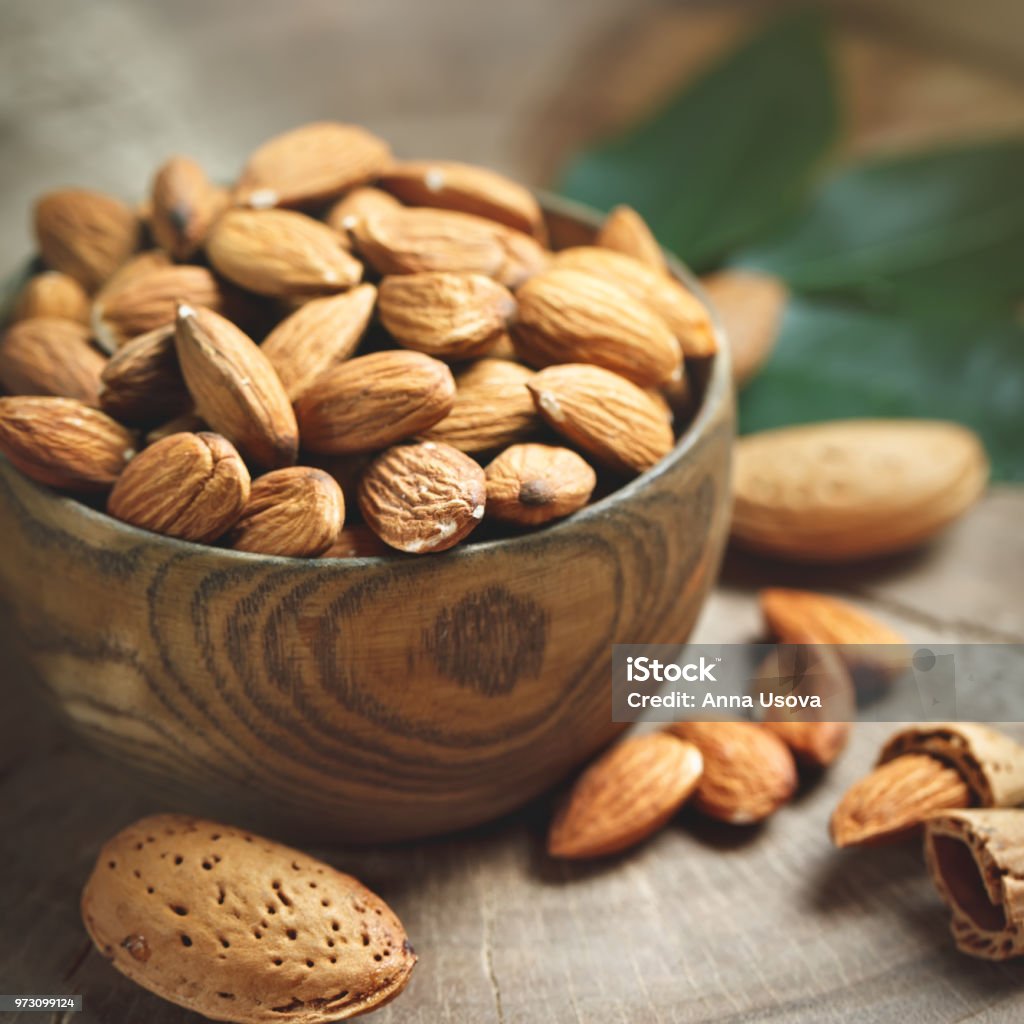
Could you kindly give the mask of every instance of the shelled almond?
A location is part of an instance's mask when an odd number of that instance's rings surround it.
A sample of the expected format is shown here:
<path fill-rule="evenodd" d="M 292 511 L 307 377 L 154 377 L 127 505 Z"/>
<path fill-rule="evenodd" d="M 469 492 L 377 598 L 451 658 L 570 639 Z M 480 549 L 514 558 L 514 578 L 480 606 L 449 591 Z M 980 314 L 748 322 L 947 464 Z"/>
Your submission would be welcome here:
<path fill-rule="evenodd" d="M 532 192 L 497 172 L 453 161 L 395 161 L 386 142 L 358 126 L 319 121 L 273 137 L 252 153 L 234 185 L 222 187 L 189 155 L 172 156 L 157 167 L 139 216 L 128 202 L 86 189 L 62 189 L 39 199 L 34 225 L 43 269 L 25 283 L 0 344 L 0 385 L 9 396 L 0 410 L 0 452 L 28 476 L 75 495 L 109 491 L 108 513 L 149 531 L 244 551 L 300 557 L 357 557 L 380 548 L 417 553 L 446 550 L 469 536 L 493 508 L 491 537 L 560 520 L 667 456 L 687 418 L 672 416 L 670 399 L 687 379 L 685 363 L 709 358 L 717 347 L 708 314 L 698 299 L 670 275 L 650 231 L 634 211 L 617 211 L 591 245 L 552 253 L 542 209 Z"/>

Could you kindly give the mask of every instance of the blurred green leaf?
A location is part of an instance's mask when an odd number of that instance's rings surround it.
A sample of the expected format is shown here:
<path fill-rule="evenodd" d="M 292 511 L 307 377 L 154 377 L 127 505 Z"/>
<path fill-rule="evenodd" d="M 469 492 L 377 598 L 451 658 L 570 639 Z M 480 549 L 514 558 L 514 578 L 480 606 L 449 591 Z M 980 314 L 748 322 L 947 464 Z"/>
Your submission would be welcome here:
<path fill-rule="evenodd" d="M 954 324 L 944 325 L 796 297 L 787 309 L 779 343 L 769 363 L 743 393 L 739 410 L 742 433 L 797 423 L 852 417 L 923 417 L 955 420 L 974 428 L 984 440 L 997 479 L 1024 481 L 1024 326 L 1008 319 L 981 321 L 969 332 Z"/>
<path fill-rule="evenodd" d="M 650 120 L 580 156 L 569 166 L 557 188 L 565 194 L 603 209 L 625 202 L 635 207 L 652 226 L 662 243 L 700 271 L 735 247 L 752 242 L 775 228 L 799 203 L 814 167 L 838 134 L 837 104 L 822 17 L 817 11 L 797 10 L 773 22 L 676 97 Z"/>
<path fill-rule="evenodd" d="M 862 164 L 839 172 L 820 190 L 805 213 L 777 238 L 739 255 L 735 262 L 776 273 L 797 290 L 808 293 L 854 296 L 875 308 L 901 310 L 938 317 L 979 315 L 987 311 L 1008 310 L 1024 296 L 1024 140 L 1013 139 Z"/>

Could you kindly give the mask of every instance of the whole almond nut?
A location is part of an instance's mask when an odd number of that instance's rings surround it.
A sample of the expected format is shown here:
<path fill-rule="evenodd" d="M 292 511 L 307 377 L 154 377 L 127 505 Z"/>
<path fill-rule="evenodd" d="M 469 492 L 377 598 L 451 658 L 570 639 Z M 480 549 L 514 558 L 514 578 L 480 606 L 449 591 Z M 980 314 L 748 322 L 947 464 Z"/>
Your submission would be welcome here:
<path fill-rule="evenodd" d="M 548 837 L 548 851 L 551 856 L 575 859 L 606 856 L 632 847 L 655 833 L 669 821 L 695 790 L 703 771 L 703 758 L 697 747 L 664 732 L 625 739 L 588 767 L 576 782 L 553 822 Z"/>
<path fill-rule="evenodd" d="M 357 247 L 364 258 L 382 275 L 396 275 L 436 271 L 482 274 L 495 279 L 509 287 L 515 287 L 545 265 L 546 256 L 536 241 L 528 236 L 483 218 L 455 211 L 424 208 L 401 208 L 387 212 L 378 212 L 367 217 L 353 229 Z"/>
<path fill-rule="evenodd" d="M 296 403 L 296 412 L 304 447 L 313 452 L 329 454 L 345 454 L 378 450 L 410 437 L 432 426 L 448 414 L 455 400 L 455 382 L 450 370 L 444 363 L 417 352 L 390 350 L 359 357 L 342 364 L 320 376 Z"/>
<path fill-rule="evenodd" d="M 377 289 L 371 284 L 362 284 L 342 294 L 309 300 L 275 327 L 259 347 L 273 365 L 290 400 L 296 402 L 320 375 L 349 358 L 356 350 L 370 321 L 377 298 Z"/>
<path fill-rule="evenodd" d="M 249 158 L 235 189 L 235 202 L 259 208 L 279 206 L 304 206 L 324 202 L 377 177 L 390 161 L 390 150 L 386 142 L 359 126 L 326 121 L 307 124 L 275 136 L 260 146 Z"/>
<path fill-rule="evenodd" d="M 830 834 L 837 847 L 886 844 L 899 841 L 913 835 L 928 816 L 938 811 L 969 806 L 971 799 L 970 791 L 961 774 L 955 768 L 928 754 L 905 754 L 876 768 L 872 773 L 855 783 L 844 795 L 830 818 Z"/>
<path fill-rule="evenodd" d="M 192 405 L 192 400 L 180 371 L 175 345 L 175 327 L 172 322 L 129 341 L 106 363 L 101 374 L 102 388 L 99 397 L 100 408 L 123 422 L 135 425 L 156 424 L 189 411 Z"/>
<path fill-rule="evenodd" d="M 473 459 L 448 445 L 426 442 L 391 448 L 376 459 L 361 477 L 358 494 L 358 506 L 367 525 L 389 546 L 408 553 L 420 554 L 445 550 L 457 544 L 476 528 L 484 515 L 486 492 L 485 472 Z"/>
<path fill-rule="evenodd" d="M 517 352 L 526 363 L 539 367 L 562 363 L 592 363 L 614 371 L 642 386 L 659 385 L 679 376 L 682 371 L 681 353 L 675 339 L 663 320 L 643 302 L 608 280 L 578 270 L 559 267 L 533 276 L 518 290 L 519 313 L 511 333 Z"/>
<path fill-rule="evenodd" d="M 797 775 L 793 756 L 782 740 L 753 722 L 693 722 L 674 723 L 669 729 L 675 735 L 694 744 L 704 757 L 704 771 L 693 799 L 694 808 L 709 816 L 731 824 L 751 824 L 765 819 L 790 800 L 796 790 Z"/>
<path fill-rule="evenodd" d="M 0 401 L 0 452 L 23 474 L 36 482 L 63 490 L 82 493 L 96 493 L 109 490 L 134 454 L 136 442 L 131 432 L 103 413 L 74 399 L 53 397 L 2 397 Z"/>
<path fill-rule="evenodd" d="M 211 183 L 205 172 L 197 162 L 187 157 L 175 156 L 166 161 L 158 170 L 152 183 L 150 228 L 158 245 L 176 260 L 183 261 L 191 258 L 202 248 L 213 222 L 229 202 L 226 192 Z"/>
<path fill-rule="evenodd" d="M 385 213 L 401 208 L 402 204 L 390 194 L 380 189 L 369 186 L 363 186 L 354 189 L 346 194 L 331 207 L 325 218 L 326 223 L 342 237 L 347 240 L 368 216 L 381 212 Z"/>
<path fill-rule="evenodd" d="M 248 502 L 226 541 L 236 550 L 285 557 L 308 558 L 319 556 L 334 544 L 344 523 L 344 500 L 341 489 L 335 480 L 325 472 L 310 467 L 296 466 L 269 472 L 253 482 Z"/>
<path fill-rule="evenodd" d="M 505 363 L 516 371 L 501 375 L 494 373 L 487 379 L 479 372 L 473 377 L 459 376 L 453 406 L 446 416 L 419 436 L 423 439 L 443 442 L 470 454 L 489 452 L 527 440 L 536 433 L 540 422 L 530 393 L 524 385 L 534 376 L 532 372 L 519 364 Z"/>
<path fill-rule="evenodd" d="M 181 815 L 158 815 L 136 821 L 104 844 L 82 894 L 81 907 L 84 924 L 97 949 L 126 977 L 159 996 L 207 1018 L 250 1024 L 316 1024 L 348 1018 L 381 1006 L 404 989 L 416 960 L 400 921 L 380 898 L 353 878 L 298 851 L 230 826 Z"/>
<path fill-rule="evenodd" d="M 713 355 L 717 348 L 716 336 L 709 312 L 701 301 L 676 280 L 627 255 L 595 246 L 583 246 L 564 250 L 556 254 L 553 261 L 555 267 L 577 270 L 608 281 L 646 305 L 662 319 L 675 337 L 685 357 L 702 358 Z"/>
<path fill-rule="evenodd" d="M 187 265 L 171 265 L 133 274 L 106 288 L 97 297 L 92 310 L 93 331 L 107 352 L 113 353 L 129 340 L 174 322 L 178 302 L 212 309 L 220 313 L 224 310 L 225 298 L 221 285 L 209 270 L 203 267 Z"/>
<path fill-rule="evenodd" d="M 182 374 L 195 403 L 196 411 L 214 429 L 236 445 L 244 457 L 265 468 L 277 468 L 294 463 L 298 447 L 298 429 L 291 403 L 271 363 L 258 347 L 237 326 L 211 310 L 182 305 L 178 307 L 176 325 L 176 349 Z"/>
<path fill-rule="evenodd" d="M 413 274 L 385 277 L 380 284 L 379 315 L 384 326 L 400 345 L 441 359 L 456 360 L 470 358 L 482 354 L 504 334 L 516 309 L 515 299 L 504 286 L 483 274 L 443 272 L 425 272 Z"/>
<path fill-rule="evenodd" d="M 472 214 L 496 221 L 516 230 L 543 240 L 545 236 L 543 217 L 538 201 L 529 190 L 499 173 L 480 166 L 448 161 L 407 161 L 392 164 L 380 175 L 379 186 L 413 207 L 436 207 Z"/>
<path fill-rule="evenodd" d="M 904 550 L 928 540 L 961 515 L 981 495 L 988 477 L 988 462 L 977 435 L 960 425 L 938 421 L 906 420 L 845 420 L 772 430 L 740 438 L 734 452 L 732 537 L 743 546 L 773 556 L 808 562 L 843 562 Z"/>
<path fill-rule="evenodd" d="M 627 255 L 662 274 L 668 274 L 664 253 L 646 222 L 634 209 L 625 205 L 615 207 L 606 217 L 595 239 L 595 245 Z"/>
<path fill-rule="evenodd" d="M 727 269 L 701 279 L 701 284 L 720 318 L 730 350 L 733 379 L 740 388 L 754 377 L 771 354 L 777 341 L 789 292 L 782 280 L 770 275 L 749 271 Z"/>
<path fill-rule="evenodd" d="M 229 442 L 219 435 L 210 433 L 182 433 L 169 436 L 147 448 L 133 458 L 118 479 L 108 499 L 107 512 L 114 517 L 144 530 L 199 543 L 209 543 L 223 535 L 238 520 L 248 500 L 250 489 L 250 476 L 239 454 Z"/>
<path fill-rule="evenodd" d="M 40 317 L 55 317 L 89 325 L 91 303 L 88 295 L 80 283 L 68 275 L 58 271 L 44 271 L 32 276 L 21 289 L 14 307 L 12 319 L 16 321 Z"/>
<path fill-rule="evenodd" d="M 501 521 L 525 525 L 537 525 L 572 514 L 588 502 L 596 484 L 596 473 L 577 453 L 567 449 L 538 444 L 519 444 L 509 447 L 486 467 L 488 516 Z"/>
<path fill-rule="evenodd" d="M 34 212 L 35 233 L 43 260 L 50 268 L 67 274 L 75 279 L 89 292 L 95 292 L 138 247 L 140 226 L 137 216 L 126 204 L 106 194 L 86 189 L 68 188 L 47 193 L 36 202 Z"/>
<path fill-rule="evenodd" d="M 763 725 L 786 744 L 800 765 L 818 769 L 823 768 L 833 763 L 845 747 L 851 730 L 851 724 L 845 721 L 831 722 L 824 721 L 766 720 Z"/>
<path fill-rule="evenodd" d="M 43 395 L 74 398 L 93 406 L 99 405 L 100 377 L 107 359 L 91 344 L 89 328 L 73 321 L 48 317 L 41 317 L 15 322 L 0 338 L 0 385 L 11 395 Z"/>
<path fill-rule="evenodd" d="M 490 355 L 463 364 L 456 370 L 456 382 L 459 389 L 467 390 L 482 385 L 502 384 L 506 386 L 523 385 L 534 377 L 535 371 L 512 359 Z"/>
<path fill-rule="evenodd" d="M 557 432 L 616 472 L 631 474 L 643 473 L 668 454 L 674 443 L 672 428 L 665 418 L 663 408 L 641 389 L 621 376 L 600 367 L 581 364 L 564 364 L 539 371 L 527 385 L 541 416 Z"/>
<path fill-rule="evenodd" d="M 361 281 L 363 266 L 345 251 L 339 236 L 326 225 L 302 214 L 285 210 L 235 210 L 227 212 L 217 220 L 208 236 L 206 250 L 212 264 L 218 272 L 241 287 L 258 294 L 283 298 L 343 291 Z"/>

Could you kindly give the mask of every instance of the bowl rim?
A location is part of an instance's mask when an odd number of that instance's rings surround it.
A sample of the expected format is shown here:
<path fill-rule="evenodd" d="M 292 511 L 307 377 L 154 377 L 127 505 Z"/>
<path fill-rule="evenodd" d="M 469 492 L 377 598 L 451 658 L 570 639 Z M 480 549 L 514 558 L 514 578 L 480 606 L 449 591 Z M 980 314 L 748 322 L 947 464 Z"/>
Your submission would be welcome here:
<path fill-rule="evenodd" d="M 731 358 L 721 320 L 693 272 L 675 254 L 663 249 L 669 271 L 703 302 L 709 312 L 717 343 L 700 407 L 669 453 L 651 468 L 564 519 L 514 535 L 458 545 L 438 554 L 444 562 L 462 563 L 474 558 L 484 557 L 496 550 L 515 551 L 531 544 L 546 543 L 549 539 L 577 528 L 585 528 L 593 520 L 627 502 L 686 459 L 704 437 L 724 404 L 732 399 Z M 38 491 L 43 498 L 130 539 L 168 546 L 171 551 L 199 554 L 237 566 L 263 564 L 293 567 L 305 565 L 317 571 L 344 572 L 417 563 L 422 557 L 396 550 L 385 555 L 305 558 L 237 551 L 155 533 L 123 522 L 70 496 L 53 490 L 26 477 L 1 456 L 2 464 Z M 591 206 L 542 190 L 533 190 L 544 211 L 597 230 L 605 215 Z M 0 324 L 6 324 L 17 291 L 33 272 L 34 259 L 29 261 L 6 282 L 0 302 Z"/>

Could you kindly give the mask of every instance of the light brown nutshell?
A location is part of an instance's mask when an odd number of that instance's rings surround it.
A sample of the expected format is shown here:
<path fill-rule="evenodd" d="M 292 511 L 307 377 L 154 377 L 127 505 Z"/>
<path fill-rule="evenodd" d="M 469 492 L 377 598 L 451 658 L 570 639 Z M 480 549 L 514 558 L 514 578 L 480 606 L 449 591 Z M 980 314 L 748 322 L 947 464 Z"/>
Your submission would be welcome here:
<path fill-rule="evenodd" d="M 417 960 L 399 919 L 383 901 L 354 878 L 296 850 L 233 827 L 181 815 L 159 815 L 138 820 L 104 844 L 82 894 L 81 910 L 84 924 L 99 952 L 123 975 L 161 997 L 211 1019 L 246 1024 L 316 1024 L 348 1018 L 381 1006 L 401 992 Z"/>
<path fill-rule="evenodd" d="M 213 433 L 181 433 L 169 436 L 145 449 L 128 464 L 108 498 L 107 511 L 116 518 L 149 531 L 200 543 L 208 543 L 222 536 L 239 518 L 248 500 L 250 489 L 249 474 L 239 454 L 227 440 Z"/>
<path fill-rule="evenodd" d="M 486 467 L 488 516 L 503 521 L 526 525 L 537 525 L 569 515 L 586 505 L 596 484 L 596 474 L 581 456 L 569 449 L 540 444 L 520 444 L 509 446 Z"/>
<path fill-rule="evenodd" d="M 463 539 L 479 525 L 485 511 L 486 487 L 484 471 L 474 460 L 451 446 L 432 442 L 393 447 L 375 460 L 363 474 L 358 488 L 358 504 L 365 522 L 389 546 L 408 553 L 419 554 L 446 550 Z"/>
<path fill-rule="evenodd" d="M 253 481 L 247 505 L 226 540 L 236 550 L 271 555 L 302 558 L 318 557 L 333 545 L 344 524 L 344 498 L 340 486 L 327 472 L 306 466 L 296 466 L 273 471 Z"/>

